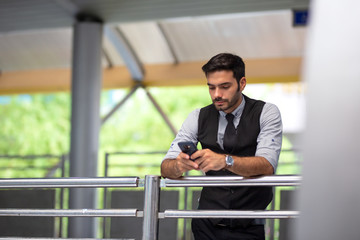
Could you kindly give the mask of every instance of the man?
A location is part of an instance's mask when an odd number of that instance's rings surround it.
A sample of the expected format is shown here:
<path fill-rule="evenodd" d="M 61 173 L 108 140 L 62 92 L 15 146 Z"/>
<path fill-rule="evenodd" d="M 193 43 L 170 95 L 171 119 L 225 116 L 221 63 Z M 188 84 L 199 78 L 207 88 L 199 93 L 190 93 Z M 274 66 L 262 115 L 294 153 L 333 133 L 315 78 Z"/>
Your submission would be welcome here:
<path fill-rule="evenodd" d="M 282 142 L 282 124 L 280 112 L 275 105 L 252 99 L 242 94 L 246 84 L 244 61 L 238 56 L 226 53 L 221 53 L 211 58 L 202 68 L 206 76 L 210 94 L 213 104 L 193 111 L 185 121 L 172 144 L 161 165 L 161 173 L 163 177 L 172 178 L 180 177 L 189 170 L 201 170 L 209 176 L 229 176 L 238 175 L 249 177 L 273 174 L 276 169 Z M 272 187 L 204 187 L 199 202 L 199 209 L 221 210 L 225 209 L 242 210 L 264 210 L 272 199 Z M 264 221 L 260 219 L 196 219 L 192 220 L 192 230 L 196 240 L 245 239 L 265 239 L 264 232 Z M 177 144 L 181 141 L 193 141 L 196 145 L 199 141 L 203 148 L 190 156 L 181 152 Z"/>

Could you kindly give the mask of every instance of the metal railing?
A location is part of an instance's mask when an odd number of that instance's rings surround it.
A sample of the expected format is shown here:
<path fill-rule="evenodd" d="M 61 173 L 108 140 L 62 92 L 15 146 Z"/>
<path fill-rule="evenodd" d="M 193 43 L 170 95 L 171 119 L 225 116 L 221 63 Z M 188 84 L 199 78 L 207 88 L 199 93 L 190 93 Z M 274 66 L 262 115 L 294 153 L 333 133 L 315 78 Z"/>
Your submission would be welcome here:
<path fill-rule="evenodd" d="M 162 179 L 158 176 L 152 175 L 147 175 L 144 180 L 137 177 L 105 178 L 71 178 L 49 179 L 0 179 L 0 188 L 86 188 L 91 187 L 95 188 L 114 187 L 140 187 L 144 186 L 145 190 L 144 195 L 144 206 L 143 211 L 136 209 L 0 209 L 0 216 L 37 216 L 60 217 L 143 217 L 143 240 L 157 240 L 159 219 L 174 218 L 253 218 L 274 219 L 295 218 L 299 216 L 299 211 L 256 211 L 222 210 L 175 210 L 167 209 L 163 212 L 159 212 L 159 197 L 161 188 L 171 187 L 228 186 L 299 186 L 301 183 L 301 177 L 292 175 L 281 175 L 267 176 L 255 178 L 231 177 L 207 177 L 203 176 L 195 177 L 185 177 L 178 179 Z"/>
<path fill-rule="evenodd" d="M 141 217 L 144 215 L 136 209 L 0 209 L 0 216 L 23 216 L 46 217 Z"/>
<path fill-rule="evenodd" d="M 114 187 L 137 187 L 140 181 L 138 177 L 122 177 L 118 178 L 69 178 L 37 179 L 0 179 L 0 188 L 87 188 L 91 187 L 91 188 Z"/>
<path fill-rule="evenodd" d="M 160 187 L 205 187 L 228 186 L 299 186 L 301 183 L 301 177 L 296 175 L 274 175 L 272 176 L 266 176 L 255 178 L 246 178 L 239 176 L 210 177 L 206 176 L 183 177 L 179 179 L 162 179 Z M 296 218 L 300 215 L 298 211 L 258 211 L 260 210 L 252 211 L 224 210 L 166 210 L 163 212 L 159 213 L 158 218 L 232 218 L 251 218 L 274 219 L 281 219 Z M 152 220 L 156 222 L 156 219 Z M 156 239 L 155 237 L 150 239 Z"/>
<path fill-rule="evenodd" d="M 255 178 L 246 178 L 239 176 L 231 176 L 217 177 L 199 176 L 185 177 L 178 179 L 163 179 L 161 187 L 194 187 L 227 186 L 296 186 L 300 185 L 301 181 L 301 177 L 292 175 L 274 175 L 272 176 L 267 176 Z"/>

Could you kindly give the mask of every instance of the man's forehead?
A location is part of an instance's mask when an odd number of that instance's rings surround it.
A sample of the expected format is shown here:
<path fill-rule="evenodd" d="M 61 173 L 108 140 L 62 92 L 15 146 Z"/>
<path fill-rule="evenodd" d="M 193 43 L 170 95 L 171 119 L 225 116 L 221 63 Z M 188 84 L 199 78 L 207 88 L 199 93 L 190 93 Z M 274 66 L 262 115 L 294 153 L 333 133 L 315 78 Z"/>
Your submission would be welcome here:
<path fill-rule="evenodd" d="M 225 74 L 215 74 L 213 75 L 208 75 L 207 78 L 207 84 L 210 85 L 217 85 L 232 84 L 236 83 L 236 79 L 234 78 L 232 74 L 231 75 Z"/>

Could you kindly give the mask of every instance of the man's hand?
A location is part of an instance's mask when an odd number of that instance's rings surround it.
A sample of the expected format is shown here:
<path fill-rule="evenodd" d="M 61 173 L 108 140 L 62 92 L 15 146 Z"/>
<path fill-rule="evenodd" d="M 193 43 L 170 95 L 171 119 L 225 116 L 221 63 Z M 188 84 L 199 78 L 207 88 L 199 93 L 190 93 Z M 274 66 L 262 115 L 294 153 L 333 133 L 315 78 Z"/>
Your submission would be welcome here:
<path fill-rule="evenodd" d="M 164 160 L 161 166 L 161 173 L 163 177 L 174 178 L 181 177 L 184 172 L 191 170 L 200 170 L 204 172 L 207 172 L 212 170 L 217 171 L 226 168 L 225 155 L 216 153 L 208 149 L 197 150 L 193 155 L 189 156 L 184 153 L 180 153 L 176 159 L 168 159 Z M 234 163 L 232 167 L 226 169 L 236 174 L 241 176 L 248 177 L 264 175 L 271 175 L 275 172 L 272 166 L 264 157 L 257 156 L 249 157 L 239 157 L 233 155 Z M 193 159 L 197 159 L 194 161 L 190 160 L 190 156 Z"/>
<path fill-rule="evenodd" d="M 190 156 L 182 152 L 176 157 L 178 158 L 174 159 L 166 159 L 162 162 L 161 167 L 161 173 L 162 177 L 173 178 L 177 178 L 182 176 L 184 172 L 186 172 L 192 170 L 199 170 L 199 165 L 190 159 Z"/>
<path fill-rule="evenodd" d="M 263 157 L 258 156 L 246 157 L 240 157 L 232 155 L 234 161 L 234 165 L 225 169 L 239 175 L 246 177 L 258 176 L 263 175 L 273 175 L 274 170 L 271 164 Z M 190 158 L 195 159 L 195 163 L 199 165 L 198 170 L 202 170 L 203 172 L 207 172 L 211 170 L 217 171 L 226 168 L 225 154 L 219 154 L 212 151 L 208 149 L 203 149 L 196 152 Z"/>
<path fill-rule="evenodd" d="M 181 152 L 175 160 L 175 167 L 178 172 L 181 172 L 181 175 L 185 172 L 192 170 L 199 170 L 199 166 L 198 163 L 197 163 L 192 160 L 190 160 L 190 156 L 188 154 Z M 194 159 L 193 157 L 192 159 Z"/>
<path fill-rule="evenodd" d="M 208 149 L 201 149 L 203 150 L 199 150 L 192 155 L 191 157 L 192 159 L 196 159 L 195 162 L 198 166 L 198 170 L 202 170 L 203 172 L 207 172 L 211 170 L 217 171 L 222 169 L 226 167 L 225 159 L 225 155 L 216 153 Z"/>

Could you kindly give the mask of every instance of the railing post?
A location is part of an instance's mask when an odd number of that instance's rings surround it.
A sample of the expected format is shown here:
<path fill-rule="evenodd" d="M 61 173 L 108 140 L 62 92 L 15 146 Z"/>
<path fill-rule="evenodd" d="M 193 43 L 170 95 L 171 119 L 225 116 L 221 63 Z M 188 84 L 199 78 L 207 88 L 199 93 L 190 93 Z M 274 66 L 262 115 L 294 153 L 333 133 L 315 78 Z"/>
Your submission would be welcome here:
<path fill-rule="evenodd" d="M 158 218 L 159 207 L 160 187 L 160 177 L 152 175 L 145 176 L 144 206 L 143 227 L 143 240 L 156 240 L 158 237 L 158 227 L 159 223 Z"/>

